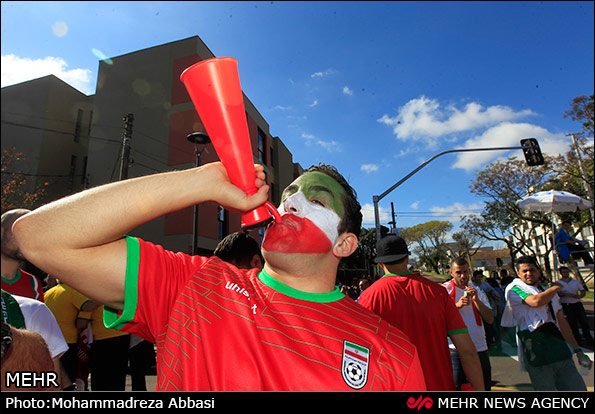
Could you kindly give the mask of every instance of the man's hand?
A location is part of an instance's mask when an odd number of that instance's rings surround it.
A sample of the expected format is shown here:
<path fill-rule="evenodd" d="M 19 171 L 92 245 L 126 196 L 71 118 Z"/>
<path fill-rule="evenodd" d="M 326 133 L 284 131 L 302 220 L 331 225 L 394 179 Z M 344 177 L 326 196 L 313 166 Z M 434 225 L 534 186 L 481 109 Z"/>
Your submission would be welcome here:
<path fill-rule="evenodd" d="M 456 304 L 456 308 L 461 308 L 465 306 L 471 305 L 473 297 L 476 293 L 475 291 L 476 290 L 469 286 L 465 289 L 465 291 L 463 295 Z M 472 289 L 472 291 L 470 290 L 468 289 Z"/>
<path fill-rule="evenodd" d="M 579 348 L 575 350 L 575 351 L 577 358 L 577 360 L 578 364 L 589 369 L 589 370 L 593 367 L 593 363 L 587 355 L 586 356 L 582 350 L 582 349 Z"/>
<path fill-rule="evenodd" d="M 243 191 L 231 183 L 226 170 L 222 163 L 218 162 L 202 165 L 200 173 L 205 175 L 205 182 L 210 184 L 206 189 L 207 194 L 209 194 L 212 201 L 216 202 L 229 210 L 236 211 L 248 211 L 260 206 L 267 201 L 269 186 L 265 183 L 266 176 L 263 165 L 254 164 L 255 178 L 255 186 L 258 191 L 254 194 L 249 196 Z"/>

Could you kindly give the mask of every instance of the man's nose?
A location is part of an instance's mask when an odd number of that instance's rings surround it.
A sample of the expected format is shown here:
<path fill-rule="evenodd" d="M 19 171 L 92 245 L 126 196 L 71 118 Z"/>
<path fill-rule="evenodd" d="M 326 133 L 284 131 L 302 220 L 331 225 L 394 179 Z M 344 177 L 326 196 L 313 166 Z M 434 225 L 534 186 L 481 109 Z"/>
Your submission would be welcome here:
<path fill-rule="evenodd" d="M 302 209 L 301 204 L 298 199 L 300 195 L 294 194 L 285 200 L 283 207 L 286 212 L 291 214 L 298 215 L 301 213 Z"/>
<path fill-rule="evenodd" d="M 286 202 L 285 206 L 284 206 L 286 211 L 295 215 L 299 215 L 301 211 L 300 207 L 294 203 L 290 202 Z"/>

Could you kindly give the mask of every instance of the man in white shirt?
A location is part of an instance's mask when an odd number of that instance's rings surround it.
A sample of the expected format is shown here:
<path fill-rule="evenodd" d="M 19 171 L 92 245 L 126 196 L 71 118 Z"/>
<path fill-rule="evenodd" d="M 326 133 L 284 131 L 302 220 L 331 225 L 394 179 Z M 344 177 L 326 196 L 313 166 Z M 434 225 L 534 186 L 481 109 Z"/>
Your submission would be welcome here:
<path fill-rule="evenodd" d="M 562 266 L 559 269 L 561 277 L 557 282 L 563 287 L 558 293 L 564 314 L 572 330 L 575 339 L 580 343 L 581 339 L 579 328 L 582 332 L 582 339 L 585 345 L 592 346 L 594 342 L 591 334 L 584 307 L 580 299 L 585 296 L 586 291 L 583 285 L 578 281 L 570 277 L 570 272 L 568 267 Z"/>
<path fill-rule="evenodd" d="M 557 283 L 547 289 L 540 287 L 541 271 L 534 257 L 524 256 L 517 260 L 517 277 L 507 286 L 505 295 L 507 303 L 502 320 L 502 326 L 517 327 L 517 337 L 519 345 L 519 362 L 521 370 L 528 371 L 534 390 L 545 391 L 586 391 L 586 387 L 572 360 L 572 354 L 568 346 L 574 349 L 579 363 L 591 367 L 592 363 L 579 347 L 562 312 L 559 298 L 556 293 L 563 287 Z"/>
<path fill-rule="evenodd" d="M 483 291 L 476 286 L 470 283 L 470 269 L 468 264 L 465 259 L 458 257 L 452 260 L 450 267 L 451 280 L 443 284 L 453 299 L 468 329 L 469 333 L 477 351 L 482 367 L 484 380 L 485 390 L 491 390 L 491 366 L 489 358 L 488 349 L 483 321 L 487 323 L 492 323 L 494 319 L 494 313 L 491 308 L 489 300 Z M 457 351 L 452 344 L 449 344 L 451 351 L 451 357 L 453 368 L 453 374 L 455 378 L 455 383 L 458 389 L 467 381 L 461 366 Z"/>

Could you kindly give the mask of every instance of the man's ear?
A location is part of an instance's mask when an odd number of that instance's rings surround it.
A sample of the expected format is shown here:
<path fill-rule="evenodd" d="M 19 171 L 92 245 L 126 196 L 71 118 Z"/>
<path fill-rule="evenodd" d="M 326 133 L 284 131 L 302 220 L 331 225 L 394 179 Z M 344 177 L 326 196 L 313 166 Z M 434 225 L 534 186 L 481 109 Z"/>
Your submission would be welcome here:
<path fill-rule="evenodd" d="M 357 249 L 358 245 L 358 237 L 354 234 L 349 232 L 345 232 L 338 236 L 333 248 L 333 252 L 336 256 L 341 257 L 348 257 Z"/>
<path fill-rule="evenodd" d="M 263 267 L 262 259 L 261 258 L 258 254 L 254 254 L 250 262 L 250 269 L 255 268 L 262 269 Z"/>

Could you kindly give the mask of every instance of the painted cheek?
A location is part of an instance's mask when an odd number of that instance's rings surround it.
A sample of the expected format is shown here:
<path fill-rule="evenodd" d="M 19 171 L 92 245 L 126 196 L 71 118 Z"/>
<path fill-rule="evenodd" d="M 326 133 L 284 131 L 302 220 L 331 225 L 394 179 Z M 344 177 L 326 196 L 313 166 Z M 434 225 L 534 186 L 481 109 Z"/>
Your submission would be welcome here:
<path fill-rule="evenodd" d="M 293 220 L 298 224 L 297 228 L 283 223 L 275 223 L 271 225 L 265 234 L 262 246 L 263 250 L 282 253 L 295 253 L 316 254 L 327 253 L 333 248 L 332 243 L 324 232 L 308 219 L 293 216 Z"/>

